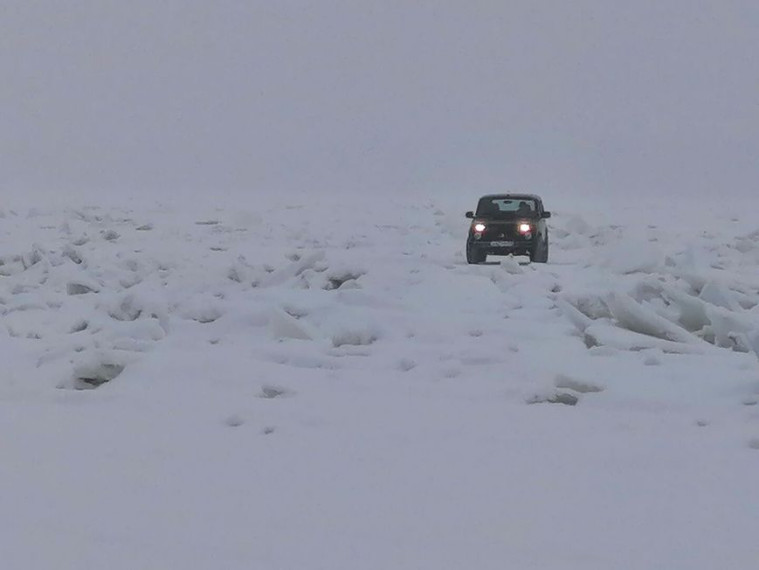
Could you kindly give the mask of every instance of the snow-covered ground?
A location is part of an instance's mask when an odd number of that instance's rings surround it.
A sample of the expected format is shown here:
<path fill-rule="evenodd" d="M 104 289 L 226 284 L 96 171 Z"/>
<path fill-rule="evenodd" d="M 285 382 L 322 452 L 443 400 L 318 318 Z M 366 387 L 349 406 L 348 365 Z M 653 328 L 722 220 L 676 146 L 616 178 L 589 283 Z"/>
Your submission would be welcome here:
<path fill-rule="evenodd" d="M 0 208 L 0 489 L 0 552 L 3 569 L 450 569 L 750 569 L 759 562 L 759 365 L 759 227 L 750 208 L 717 211 L 707 204 L 625 204 L 616 209 L 550 198 L 551 260 L 546 266 L 508 258 L 468 267 L 462 253 L 474 193 L 453 198 L 311 197 L 300 195 L 221 205 L 189 203 Z"/>

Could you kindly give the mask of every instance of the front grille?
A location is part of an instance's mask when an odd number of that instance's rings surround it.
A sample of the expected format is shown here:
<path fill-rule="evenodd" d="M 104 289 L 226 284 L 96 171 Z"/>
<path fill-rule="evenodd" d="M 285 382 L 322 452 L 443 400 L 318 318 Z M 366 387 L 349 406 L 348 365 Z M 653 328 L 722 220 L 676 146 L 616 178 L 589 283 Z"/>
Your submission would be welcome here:
<path fill-rule="evenodd" d="M 507 224 L 487 225 L 485 230 L 482 234 L 482 241 L 517 240 L 525 237 L 517 231 L 517 224 L 513 223 L 509 223 Z"/>

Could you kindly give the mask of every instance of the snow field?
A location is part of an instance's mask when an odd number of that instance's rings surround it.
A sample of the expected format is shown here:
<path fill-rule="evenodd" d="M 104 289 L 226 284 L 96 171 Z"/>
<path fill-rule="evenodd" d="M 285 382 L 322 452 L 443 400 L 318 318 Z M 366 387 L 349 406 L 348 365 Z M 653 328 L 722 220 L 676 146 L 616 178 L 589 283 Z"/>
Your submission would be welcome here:
<path fill-rule="evenodd" d="M 257 212 L 233 208 L 73 208 L 66 210 L 0 210 L 0 356 L 6 364 L 0 379 L 0 423 L 4 435 L 0 484 L 5 488 L 2 548 L 6 568 L 504 568 L 750 568 L 759 557 L 756 472 L 759 431 L 759 277 L 759 232 L 738 219 L 696 231 L 651 220 L 601 223 L 581 210 L 557 210 L 551 221 L 551 263 L 542 266 L 511 258 L 469 267 L 462 257 L 467 222 L 452 202 L 392 202 L 367 205 L 344 198 L 338 203 L 265 204 Z"/>

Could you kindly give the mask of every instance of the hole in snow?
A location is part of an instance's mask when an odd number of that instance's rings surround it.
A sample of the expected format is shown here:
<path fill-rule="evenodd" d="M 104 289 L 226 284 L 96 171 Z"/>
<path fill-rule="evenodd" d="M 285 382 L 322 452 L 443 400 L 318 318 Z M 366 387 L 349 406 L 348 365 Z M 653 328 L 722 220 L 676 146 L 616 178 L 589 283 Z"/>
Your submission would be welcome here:
<path fill-rule="evenodd" d="M 268 399 L 272 399 L 281 397 L 285 397 L 294 395 L 294 392 L 286 388 L 278 386 L 272 385 L 264 385 L 261 389 L 259 396 L 261 398 Z"/>
<path fill-rule="evenodd" d="M 92 365 L 80 367 L 75 373 L 74 388 L 79 390 L 94 389 L 118 377 L 125 369 L 124 365 L 106 362 L 103 362 Z"/>
<path fill-rule="evenodd" d="M 226 418 L 225 424 L 230 427 L 238 427 L 244 424 L 244 419 L 238 414 L 233 414 Z"/>
<path fill-rule="evenodd" d="M 71 327 L 70 332 L 71 333 L 76 333 L 81 332 L 85 330 L 89 327 L 89 322 L 85 320 L 79 320 Z"/>
<path fill-rule="evenodd" d="M 365 274 L 363 271 L 353 270 L 347 270 L 343 271 L 331 272 L 327 277 L 327 283 L 325 286 L 325 290 L 333 290 L 338 289 L 345 284 L 349 282 L 355 281 Z"/>
<path fill-rule="evenodd" d="M 67 284 L 66 289 L 68 295 L 81 295 L 91 293 L 96 291 L 95 289 L 85 284 L 73 282 Z"/>
<path fill-rule="evenodd" d="M 83 263 L 83 259 L 79 254 L 74 248 L 70 246 L 65 246 L 62 252 L 63 256 L 69 259 L 74 263 L 78 265 Z"/>
<path fill-rule="evenodd" d="M 574 406 L 578 403 L 579 399 L 577 396 L 566 392 L 556 392 L 556 393 L 540 395 L 536 395 L 526 401 L 529 404 L 547 403 L 556 404 L 560 404 Z"/>
<path fill-rule="evenodd" d="M 135 321 L 141 316 L 142 310 L 136 307 L 134 299 L 131 297 L 126 297 L 119 305 L 116 309 L 109 311 L 109 316 L 115 320 L 122 321 Z"/>

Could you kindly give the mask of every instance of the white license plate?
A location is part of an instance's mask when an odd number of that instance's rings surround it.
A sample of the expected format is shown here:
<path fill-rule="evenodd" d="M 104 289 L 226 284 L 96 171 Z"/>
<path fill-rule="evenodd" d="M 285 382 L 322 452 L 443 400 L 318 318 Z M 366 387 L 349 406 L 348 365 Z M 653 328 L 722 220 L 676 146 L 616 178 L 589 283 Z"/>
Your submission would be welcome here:
<path fill-rule="evenodd" d="M 510 247 L 514 245 L 514 241 L 494 241 L 489 244 L 493 247 Z"/>

